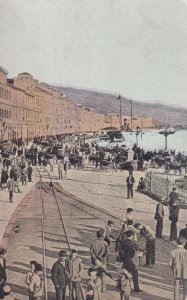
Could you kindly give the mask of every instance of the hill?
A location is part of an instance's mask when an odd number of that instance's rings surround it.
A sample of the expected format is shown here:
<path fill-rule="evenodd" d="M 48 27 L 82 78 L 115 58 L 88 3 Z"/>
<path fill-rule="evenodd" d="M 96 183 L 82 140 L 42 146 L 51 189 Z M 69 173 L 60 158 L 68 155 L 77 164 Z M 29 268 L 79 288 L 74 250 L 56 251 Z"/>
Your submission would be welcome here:
<path fill-rule="evenodd" d="M 119 114 L 119 102 L 117 99 L 117 95 L 82 89 L 78 89 L 66 87 L 58 87 L 73 103 L 77 104 L 81 104 L 82 106 L 89 107 L 93 108 L 96 112 L 104 114 L 108 114 L 115 113 Z M 159 103 L 153 103 L 139 102 L 133 100 L 133 116 L 139 116 L 150 117 L 154 118 L 158 120 L 162 123 L 165 124 L 169 122 L 171 126 L 178 125 L 187 125 L 187 109 L 164 105 Z M 122 96 L 121 100 L 122 110 L 122 114 L 127 116 L 130 115 L 131 106 L 130 105 L 130 100 Z"/>

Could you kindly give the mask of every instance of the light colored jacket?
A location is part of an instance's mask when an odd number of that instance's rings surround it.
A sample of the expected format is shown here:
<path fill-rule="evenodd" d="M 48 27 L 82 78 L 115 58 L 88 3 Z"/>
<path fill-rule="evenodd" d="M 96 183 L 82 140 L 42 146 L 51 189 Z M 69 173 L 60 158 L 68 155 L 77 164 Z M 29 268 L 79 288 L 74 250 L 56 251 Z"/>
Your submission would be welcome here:
<path fill-rule="evenodd" d="M 173 273 L 174 278 L 177 279 L 187 279 L 187 250 L 182 247 L 184 246 L 178 246 L 177 248 L 171 251 L 171 255 L 169 263 L 169 265 Z"/>
<path fill-rule="evenodd" d="M 63 163 L 60 162 L 58 165 L 58 172 L 61 172 L 62 171 L 64 166 Z"/>
<path fill-rule="evenodd" d="M 82 260 L 78 257 L 77 257 L 74 259 L 72 259 L 71 256 L 67 263 L 67 270 L 69 274 L 71 277 L 71 281 L 80 281 L 81 279 L 81 273 L 83 269 L 82 262 Z"/>
<path fill-rule="evenodd" d="M 87 295 L 93 295 L 93 300 L 101 300 L 101 279 L 98 277 L 95 278 L 97 279 L 91 280 L 91 278 L 88 282 L 87 293 Z"/>
<path fill-rule="evenodd" d="M 29 291 L 33 293 L 33 297 L 42 296 L 44 293 L 44 282 L 42 277 L 36 273 L 34 273 L 31 279 L 31 281 L 29 285 Z"/>
<path fill-rule="evenodd" d="M 104 231 L 103 235 L 104 239 L 107 238 L 110 240 L 112 232 L 112 228 L 111 230 L 110 226 L 106 225 L 105 224 Z"/>
<path fill-rule="evenodd" d="M 99 256 L 104 260 L 105 260 L 109 253 L 108 247 L 106 243 L 103 238 L 97 238 L 91 242 L 90 247 L 90 251 L 89 251 L 92 258 L 92 259 L 96 259 L 97 256 Z"/>

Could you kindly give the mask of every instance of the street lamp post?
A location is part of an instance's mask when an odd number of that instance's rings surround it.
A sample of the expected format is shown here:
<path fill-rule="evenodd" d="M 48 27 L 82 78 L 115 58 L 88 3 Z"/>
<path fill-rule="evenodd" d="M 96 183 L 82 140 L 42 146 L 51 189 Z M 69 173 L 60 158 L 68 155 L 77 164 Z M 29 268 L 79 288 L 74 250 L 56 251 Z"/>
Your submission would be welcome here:
<path fill-rule="evenodd" d="M 132 117 L 133 113 L 132 108 L 132 100 L 130 100 L 130 108 L 131 120 L 130 118 L 131 122 L 131 131 L 132 129 Z"/>
<path fill-rule="evenodd" d="M 120 120 L 119 119 L 120 123 L 120 130 L 122 130 L 122 115 L 121 110 L 122 112 L 121 105 L 121 96 L 119 93 L 119 97 L 118 95 L 117 100 L 119 100 L 120 106 L 120 112 L 119 116 Z"/>
<path fill-rule="evenodd" d="M 28 131 L 28 126 L 27 129 L 27 147 L 28 145 L 28 134 L 29 136 Z"/>

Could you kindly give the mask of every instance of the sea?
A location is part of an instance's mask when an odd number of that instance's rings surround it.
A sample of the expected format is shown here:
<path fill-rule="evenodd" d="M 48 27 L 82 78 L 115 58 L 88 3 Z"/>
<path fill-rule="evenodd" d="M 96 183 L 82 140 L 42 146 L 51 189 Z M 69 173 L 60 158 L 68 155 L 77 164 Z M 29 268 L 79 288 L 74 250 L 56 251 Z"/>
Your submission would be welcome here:
<path fill-rule="evenodd" d="M 164 149 L 165 147 L 165 138 L 163 135 L 159 134 L 159 131 L 155 130 L 149 130 L 145 131 L 144 131 L 138 135 L 138 146 L 146 150 L 157 150 Z M 168 149 L 172 149 L 177 151 L 184 152 L 187 154 L 187 130 L 179 130 L 175 132 L 175 133 L 168 136 L 168 140 L 167 145 L 168 143 Z M 134 132 L 122 132 L 123 135 L 125 139 L 123 142 L 116 142 L 112 143 L 109 141 L 103 141 L 97 142 L 99 146 L 108 146 L 112 148 L 118 144 L 119 146 L 121 145 L 125 145 L 127 149 L 128 148 L 132 148 L 132 146 L 136 143 L 137 139 L 136 133 Z"/>

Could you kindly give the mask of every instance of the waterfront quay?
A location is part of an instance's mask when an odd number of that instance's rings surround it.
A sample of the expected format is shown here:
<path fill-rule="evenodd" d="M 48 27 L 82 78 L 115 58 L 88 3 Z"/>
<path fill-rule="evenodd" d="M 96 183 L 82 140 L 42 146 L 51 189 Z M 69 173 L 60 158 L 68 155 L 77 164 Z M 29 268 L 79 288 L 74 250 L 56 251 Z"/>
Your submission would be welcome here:
<path fill-rule="evenodd" d="M 72 248 L 78 249 L 79 255 L 82 259 L 84 268 L 82 282 L 83 292 L 85 293 L 88 278 L 87 271 L 91 264 L 89 253 L 89 246 L 91 241 L 95 238 L 96 230 L 104 226 L 109 219 L 114 221 L 115 225 L 115 231 L 118 232 L 121 226 L 121 215 L 128 206 L 134 208 L 134 220 L 150 226 L 155 231 L 154 214 L 157 203 L 149 197 L 135 191 L 133 199 L 126 199 L 127 193 L 125 180 L 127 176 L 127 172 L 99 172 L 91 165 L 86 164 L 84 169 L 80 170 L 76 169 L 72 169 L 68 170 L 67 178 L 59 180 L 56 166 L 51 174 L 51 178 L 56 187 L 61 191 L 57 193 L 61 214 L 68 234 L 69 242 Z M 29 267 L 29 260 L 36 260 L 43 265 L 42 227 L 41 192 L 39 186 L 40 177 L 36 167 L 34 170 L 33 182 L 29 185 L 28 195 L 20 193 L 15 200 L 15 207 L 20 202 L 12 217 L 12 212 L 7 209 L 5 219 L 9 220 L 9 225 L 13 222 L 19 222 L 20 231 L 12 236 L 5 233 L 1 241 L 7 245 L 7 269 L 8 281 L 11 285 L 17 299 L 26 299 L 28 292 L 25 283 L 25 277 Z M 170 253 L 176 246 L 168 241 L 169 229 L 170 224 L 168 220 L 168 210 L 165 206 L 164 231 L 164 239 L 156 239 L 156 263 L 153 269 L 145 267 L 141 267 L 139 272 L 140 278 L 140 285 L 143 291 L 142 293 L 131 293 L 131 299 L 151 299 L 155 300 L 168 299 L 172 299 L 173 295 L 173 283 L 172 274 L 169 268 L 168 264 Z M 43 168 L 39 168 L 45 188 L 43 192 L 44 203 L 45 221 L 46 270 L 48 299 L 55 300 L 55 292 L 50 277 L 50 273 L 52 265 L 57 259 L 59 250 L 64 249 L 68 250 L 67 240 L 64 231 L 62 227 L 61 220 L 54 197 L 50 195 L 52 192 L 49 186 L 49 180 L 48 175 Z M 116 289 L 116 282 L 107 277 L 108 292 L 102 295 L 102 300 L 119 299 L 119 293 Z M 115 258 L 114 245 L 112 245 L 107 268 L 116 278 L 119 272 L 119 264 L 115 262 Z M 179 225 L 179 229 L 184 227 L 186 220 L 186 210 L 180 210 Z M 144 176 L 144 172 L 136 171 L 134 173 L 136 187 L 140 176 Z"/>

